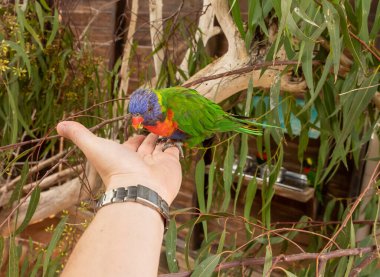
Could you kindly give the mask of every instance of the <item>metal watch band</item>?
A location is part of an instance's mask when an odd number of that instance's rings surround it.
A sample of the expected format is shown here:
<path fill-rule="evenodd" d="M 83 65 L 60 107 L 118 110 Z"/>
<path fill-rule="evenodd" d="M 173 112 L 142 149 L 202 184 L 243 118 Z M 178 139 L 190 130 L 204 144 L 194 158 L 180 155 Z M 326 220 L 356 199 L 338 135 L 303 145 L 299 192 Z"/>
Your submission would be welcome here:
<path fill-rule="evenodd" d="M 164 220 L 164 226 L 166 231 L 169 225 L 170 218 L 169 213 L 169 206 L 166 201 L 161 198 L 158 193 L 146 187 L 141 185 L 136 185 L 138 186 L 121 187 L 107 191 L 100 198 L 97 203 L 98 208 L 114 203 L 127 202 L 136 202 L 152 208 L 160 213 Z"/>

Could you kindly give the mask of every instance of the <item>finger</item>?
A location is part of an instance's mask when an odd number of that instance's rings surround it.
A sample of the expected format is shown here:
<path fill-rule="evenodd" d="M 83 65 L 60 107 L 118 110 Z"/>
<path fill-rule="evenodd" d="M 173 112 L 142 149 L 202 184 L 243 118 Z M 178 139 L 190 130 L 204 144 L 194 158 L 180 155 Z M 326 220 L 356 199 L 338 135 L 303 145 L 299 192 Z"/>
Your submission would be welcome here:
<path fill-rule="evenodd" d="M 139 153 L 144 155 L 148 154 L 152 154 L 153 151 L 156 145 L 156 144 L 158 137 L 157 135 L 151 133 L 151 134 L 148 135 L 139 147 L 137 151 Z"/>
<path fill-rule="evenodd" d="M 97 152 L 100 146 L 99 142 L 99 138 L 92 133 L 85 127 L 81 124 L 77 122 L 71 121 L 62 121 L 57 126 L 57 130 L 58 134 L 70 140 L 83 151 L 86 156 L 91 152 Z"/>
<path fill-rule="evenodd" d="M 135 152 L 136 152 L 140 145 L 141 145 L 145 138 L 145 136 L 141 135 L 134 135 L 136 136 L 129 137 L 127 141 L 123 143 L 124 146 Z"/>

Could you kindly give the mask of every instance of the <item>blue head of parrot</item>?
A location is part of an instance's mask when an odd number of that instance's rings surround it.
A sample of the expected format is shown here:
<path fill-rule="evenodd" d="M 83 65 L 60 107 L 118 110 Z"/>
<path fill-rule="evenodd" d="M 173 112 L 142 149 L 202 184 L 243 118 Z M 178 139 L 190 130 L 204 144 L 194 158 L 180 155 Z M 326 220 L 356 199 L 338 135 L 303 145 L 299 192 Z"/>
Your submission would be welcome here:
<path fill-rule="evenodd" d="M 162 116 L 161 107 L 159 103 L 157 95 L 153 91 L 143 88 L 135 90 L 132 94 L 130 98 L 129 107 L 129 111 L 132 115 L 132 124 L 135 129 L 141 128 L 142 124 L 147 125 L 155 125 L 156 121 L 162 120 Z"/>

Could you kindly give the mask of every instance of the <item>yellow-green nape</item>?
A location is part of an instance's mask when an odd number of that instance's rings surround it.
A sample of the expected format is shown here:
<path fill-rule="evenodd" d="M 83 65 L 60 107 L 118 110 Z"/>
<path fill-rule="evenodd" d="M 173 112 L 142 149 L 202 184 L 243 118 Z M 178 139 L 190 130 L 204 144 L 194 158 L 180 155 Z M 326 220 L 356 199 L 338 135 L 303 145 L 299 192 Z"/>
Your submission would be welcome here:
<path fill-rule="evenodd" d="M 162 112 L 166 112 L 166 109 L 167 111 L 165 104 L 164 106 L 163 101 L 162 92 L 161 94 L 160 90 L 154 90 L 152 91 L 156 94 L 158 101 L 159 105 L 161 106 L 161 110 Z"/>

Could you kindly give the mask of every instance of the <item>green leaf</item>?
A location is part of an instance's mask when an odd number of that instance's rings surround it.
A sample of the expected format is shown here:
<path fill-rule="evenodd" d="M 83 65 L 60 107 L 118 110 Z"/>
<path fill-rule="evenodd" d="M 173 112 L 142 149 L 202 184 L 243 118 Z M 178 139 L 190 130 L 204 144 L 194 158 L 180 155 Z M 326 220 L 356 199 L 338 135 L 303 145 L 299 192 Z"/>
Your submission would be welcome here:
<path fill-rule="evenodd" d="M 230 5 L 231 9 L 231 14 L 235 24 L 239 31 L 243 40 L 245 37 L 245 33 L 243 25 L 243 21 L 241 16 L 239 0 L 229 0 Z"/>
<path fill-rule="evenodd" d="M 18 56 L 20 56 L 22 59 L 24 63 L 27 68 L 28 74 L 30 78 L 31 75 L 31 66 L 30 61 L 26 53 L 23 48 L 19 47 L 21 46 L 12 41 L 7 41 L 9 40 L 5 41 L 6 44 L 15 51 L 17 52 Z"/>
<path fill-rule="evenodd" d="M 221 256 L 219 255 L 212 255 L 208 257 L 203 261 L 196 267 L 191 275 L 191 277 L 207 277 L 211 276 L 213 272 L 218 264 Z"/>
<path fill-rule="evenodd" d="M 311 95 L 315 94 L 314 90 L 313 71 L 313 63 L 312 65 L 313 57 L 313 53 L 314 45 L 316 45 L 312 42 L 303 41 L 302 44 L 304 45 L 302 59 L 301 57 L 302 63 L 302 68 L 305 78 L 307 84 Z"/>
<path fill-rule="evenodd" d="M 16 244 L 14 236 L 12 236 L 8 239 L 10 240 L 9 251 L 9 257 L 7 277 L 15 277 L 19 276 L 19 261 L 18 248 Z"/>
<path fill-rule="evenodd" d="M 334 273 L 337 275 L 335 276 L 344 276 L 345 272 L 346 272 L 347 264 L 347 257 L 340 257 Z"/>
<path fill-rule="evenodd" d="M 349 32 L 348 25 L 348 19 L 346 14 L 346 10 L 340 5 L 338 4 L 334 4 L 334 6 L 339 14 L 340 20 L 340 24 L 345 44 L 351 52 L 356 63 L 360 65 L 361 68 L 365 71 L 366 71 L 366 64 L 362 62 L 361 58 L 359 57 L 360 47 L 355 47 L 352 41 L 351 36 Z"/>
<path fill-rule="evenodd" d="M 39 186 L 36 186 L 31 194 L 28 206 L 25 216 L 22 223 L 21 224 L 15 232 L 16 235 L 20 234 L 28 225 L 31 219 L 35 212 L 39 202 L 41 189 L 40 188 Z"/>
<path fill-rule="evenodd" d="M 351 217 L 350 224 L 350 246 L 351 248 L 355 248 L 356 246 L 356 235 L 354 225 Z M 355 256 L 349 256 L 347 266 L 346 264 L 346 268 L 345 275 L 343 276 L 347 277 L 350 275 L 352 267 L 353 267 Z"/>
<path fill-rule="evenodd" d="M 302 126 L 301 132 L 299 138 L 299 142 L 297 154 L 298 160 L 302 165 L 302 163 L 304 159 L 304 153 L 306 152 L 309 140 L 309 130 L 306 126 Z"/>
<path fill-rule="evenodd" d="M 235 197 L 234 202 L 233 213 L 235 214 L 240 192 L 243 183 L 244 175 L 244 170 L 246 163 L 248 152 L 248 135 L 246 134 L 241 134 L 241 140 L 240 147 L 239 160 L 237 169 L 239 178 L 236 187 Z"/>
<path fill-rule="evenodd" d="M 321 77 L 319 79 L 317 84 L 316 89 L 313 93 L 309 92 L 311 93 L 311 97 L 296 116 L 298 116 L 310 108 L 310 107 L 314 102 L 317 97 L 318 97 L 319 93 L 322 89 L 322 88 L 325 83 L 326 79 L 330 72 L 330 69 L 332 65 L 333 61 L 332 57 L 332 53 L 330 52 L 326 60 Z"/>
<path fill-rule="evenodd" d="M 334 208 L 335 208 L 336 200 L 335 198 L 334 198 L 330 200 L 327 205 L 323 216 L 323 221 L 325 221 L 326 222 L 331 220 L 331 215 Z"/>
<path fill-rule="evenodd" d="M 200 159 L 196 165 L 195 174 L 195 180 L 198 202 L 201 212 L 204 213 L 206 212 L 205 200 L 204 195 L 205 190 L 204 189 L 205 168 L 205 163 L 203 158 L 201 159 Z"/>
<path fill-rule="evenodd" d="M 44 277 L 46 273 L 50 263 L 50 260 L 54 250 L 56 247 L 61 237 L 64 230 L 67 219 L 68 219 L 66 215 L 65 217 L 63 217 L 56 227 L 54 231 L 50 242 L 46 251 L 43 263 L 43 275 Z"/>
<path fill-rule="evenodd" d="M 40 27 L 41 33 L 45 32 L 44 31 L 44 27 L 45 23 L 44 22 L 44 14 L 41 6 L 39 2 L 37 1 L 35 1 L 35 9 L 38 19 Z"/>
<path fill-rule="evenodd" d="M 293 274 L 293 273 L 286 270 L 282 268 L 280 269 L 285 273 L 287 277 L 297 277 L 297 275 Z"/>
<path fill-rule="evenodd" d="M 218 248 L 216 253 L 219 254 L 223 251 L 226 235 L 227 231 L 226 228 L 224 228 L 221 234 L 218 246 Z"/>
<path fill-rule="evenodd" d="M 207 199 L 206 212 L 208 213 L 210 211 L 212 203 L 213 197 L 213 193 L 215 172 L 216 167 L 214 157 L 210 165 L 209 166 L 208 178 L 207 195 Z"/>
<path fill-rule="evenodd" d="M 368 22 L 368 18 L 371 6 L 371 4 L 372 0 L 361 0 L 360 2 L 360 6 L 357 10 L 359 17 L 359 31 L 358 35 L 364 42 L 368 43 L 369 41 L 369 35 Z"/>
<path fill-rule="evenodd" d="M 20 174 L 21 178 L 20 180 L 16 185 L 12 192 L 11 196 L 9 200 L 9 205 L 11 205 L 16 201 L 17 201 L 21 198 L 22 194 L 22 190 L 24 186 L 26 183 L 29 171 L 29 164 L 27 160 L 24 164 Z"/>
<path fill-rule="evenodd" d="M 224 161 L 223 174 L 224 188 L 224 192 L 225 196 L 222 205 L 221 209 L 222 211 L 226 211 L 228 207 L 231 197 L 231 188 L 233 180 L 233 176 L 234 172 L 233 173 L 234 153 L 234 147 L 232 142 L 230 142 L 227 147 L 226 154 Z"/>
<path fill-rule="evenodd" d="M 380 0 L 377 5 L 376 13 L 374 17 L 373 16 L 374 20 L 373 25 L 370 34 L 370 39 L 373 40 L 376 38 L 379 32 L 380 28 Z"/>
<path fill-rule="evenodd" d="M 290 32 L 299 39 L 303 41 L 312 42 L 314 42 L 311 38 L 304 34 L 297 25 L 291 13 L 288 13 L 286 25 Z"/>
<path fill-rule="evenodd" d="M 272 251 L 271 246 L 269 243 L 266 247 L 265 260 L 263 272 L 263 276 L 271 276 L 269 275 L 272 265 Z"/>
<path fill-rule="evenodd" d="M 319 28 L 318 24 L 313 21 L 303 10 L 298 7 L 294 8 L 295 15 L 296 13 L 300 18 L 300 19 L 313 26 Z"/>
<path fill-rule="evenodd" d="M 252 176 L 254 177 L 251 179 L 247 185 L 246 196 L 244 206 L 244 210 L 243 215 L 244 213 L 244 218 L 248 221 L 250 221 L 250 216 L 253 203 L 254 200 L 256 195 L 257 187 L 257 181 L 256 176 Z M 246 228 L 249 233 L 250 231 L 250 225 L 246 223 Z"/>
<path fill-rule="evenodd" d="M 26 258 L 25 257 L 21 267 L 20 276 L 27 276 L 26 273 L 27 275 L 27 271 L 30 265 L 28 259 Z"/>
<path fill-rule="evenodd" d="M 165 238 L 166 257 L 167 261 L 169 270 L 171 273 L 179 271 L 177 259 L 176 261 L 176 250 L 177 236 L 177 232 L 176 223 L 174 219 L 170 221 L 168 230 L 167 231 Z"/>
<path fill-rule="evenodd" d="M 53 24 L 51 33 L 46 44 L 46 46 L 49 46 L 54 40 L 58 31 L 59 27 L 59 14 L 56 8 L 54 11 L 54 13 Z"/>
<path fill-rule="evenodd" d="M 194 266 L 195 267 L 199 264 L 206 258 L 208 257 L 210 252 L 212 248 L 215 244 L 215 239 L 216 241 L 219 236 L 219 233 L 217 232 L 212 232 L 207 234 L 207 239 L 205 238 L 202 242 L 201 247 L 197 250 L 198 254 L 198 256 L 195 261 Z"/>
<path fill-rule="evenodd" d="M 37 276 L 40 266 L 41 268 L 42 262 L 43 254 L 44 253 L 40 252 L 37 257 L 36 262 L 35 262 L 31 272 L 30 277 L 34 277 Z"/>
<path fill-rule="evenodd" d="M 268 117 L 268 121 L 271 125 L 276 126 L 280 126 L 279 112 L 280 100 L 279 101 L 280 96 L 281 78 L 279 74 L 275 77 L 274 82 L 270 89 L 270 94 L 269 98 L 270 102 L 270 112 Z M 270 133 L 277 145 L 281 143 L 280 142 L 283 136 L 283 132 L 281 128 L 269 128 Z M 271 147 L 266 147 L 267 154 L 268 154 L 268 150 Z M 266 143 L 271 143 L 268 141 L 266 141 Z M 265 137 L 265 133 L 264 131 L 264 135 Z M 265 131 L 268 130 L 267 128 Z"/>
<path fill-rule="evenodd" d="M 340 64 L 341 48 L 341 43 L 339 27 L 337 23 L 340 19 L 338 12 L 335 9 L 333 5 L 326 0 L 323 0 L 322 3 L 324 15 L 327 24 L 327 28 L 329 33 L 330 39 L 329 38 L 330 45 L 330 49 L 332 53 L 334 69 L 335 81 L 337 78 Z"/>
<path fill-rule="evenodd" d="M 280 22 L 276 39 L 274 46 L 273 59 L 274 61 L 274 58 L 278 50 L 280 43 L 283 31 L 285 30 L 285 28 L 287 21 L 288 16 L 290 16 L 290 9 L 292 1 L 290 0 L 284 0 L 280 2 L 281 4 L 281 15 Z M 274 6 L 277 16 L 280 17 L 280 14 L 276 5 L 277 4 L 275 1 Z"/>
<path fill-rule="evenodd" d="M 46 2 L 45 0 L 39 0 L 39 1 L 44 8 L 48 11 L 50 11 L 50 7 L 49 6 Z"/>
<path fill-rule="evenodd" d="M 21 23 L 30 34 L 33 38 L 41 50 L 43 47 L 38 35 L 31 25 L 28 22 L 25 18 L 24 12 L 20 9 L 16 9 L 17 13 L 17 17 L 20 25 Z"/>
<path fill-rule="evenodd" d="M 201 213 L 206 213 L 205 190 L 204 184 L 205 178 L 205 163 L 203 158 L 198 161 L 198 162 L 196 166 L 195 173 L 195 179 L 198 202 L 199 208 Z M 202 222 L 203 227 L 205 235 L 207 236 L 207 222 Z"/>

